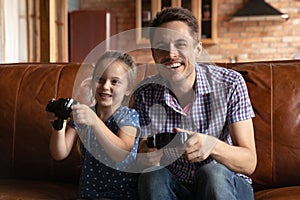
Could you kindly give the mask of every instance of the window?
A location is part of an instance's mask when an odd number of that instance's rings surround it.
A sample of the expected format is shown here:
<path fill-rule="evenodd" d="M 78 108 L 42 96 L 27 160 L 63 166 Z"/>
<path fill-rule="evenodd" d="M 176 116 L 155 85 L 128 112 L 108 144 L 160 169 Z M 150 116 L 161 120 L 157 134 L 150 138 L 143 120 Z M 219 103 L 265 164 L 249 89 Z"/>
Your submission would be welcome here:
<path fill-rule="evenodd" d="M 136 36 L 138 44 L 149 44 L 149 39 L 147 29 L 143 30 L 144 27 L 149 27 L 152 19 L 153 19 L 157 12 L 166 7 L 172 6 L 173 7 L 181 7 L 186 8 L 192 11 L 195 16 L 199 21 L 199 28 L 200 30 L 199 37 L 204 44 L 208 44 L 216 43 L 217 37 L 217 0 L 136 0 L 136 20 L 137 36 Z"/>

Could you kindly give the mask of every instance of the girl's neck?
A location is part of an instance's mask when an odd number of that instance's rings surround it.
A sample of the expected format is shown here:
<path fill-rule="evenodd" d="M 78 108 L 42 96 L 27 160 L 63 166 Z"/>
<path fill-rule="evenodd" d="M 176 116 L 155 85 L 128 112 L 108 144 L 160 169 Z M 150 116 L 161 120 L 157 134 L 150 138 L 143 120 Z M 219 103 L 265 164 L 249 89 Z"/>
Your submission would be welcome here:
<path fill-rule="evenodd" d="M 96 105 L 96 113 L 100 119 L 104 122 L 106 122 L 113 113 L 115 112 L 117 108 L 113 107 L 114 106 L 102 107 L 97 104 Z"/>

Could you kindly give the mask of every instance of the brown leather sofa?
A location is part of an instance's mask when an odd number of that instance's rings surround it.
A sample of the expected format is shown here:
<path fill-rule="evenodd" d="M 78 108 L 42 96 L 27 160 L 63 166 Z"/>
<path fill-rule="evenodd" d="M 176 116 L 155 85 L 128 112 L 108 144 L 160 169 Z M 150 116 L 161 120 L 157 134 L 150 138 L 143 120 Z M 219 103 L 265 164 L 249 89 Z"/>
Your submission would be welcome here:
<path fill-rule="evenodd" d="M 75 147 L 68 159 L 61 161 L 54 161 L 49 154 L 48 148 L 49 136 L 53 130 L 46 118 L 45 106 L 51 98 L 72 97 L 73 84 L 80 65 L 67 63 L 21 63 L 17 64 L 0 64 L 0 184 L 0 199 L 75 199 L 76 197 L 78 179 L 80 171 L 80 157 Z M 251 99 L 256 115 L 254 121 L 258 158 L 257 168 L 252 177 L 254 182 L 255 194 L 255 199 L 300 199 L 300 71 L 300 61 L 276 61 L 270 62 L 237 63 L 232 64 L 220 63 L 221 66 L 231 68 L 242 73 L 246 81 Z M 155 67 L 147 64 L 140 64 L 138 70 L 138 82 L 145 76 L 156 73 Z"/>

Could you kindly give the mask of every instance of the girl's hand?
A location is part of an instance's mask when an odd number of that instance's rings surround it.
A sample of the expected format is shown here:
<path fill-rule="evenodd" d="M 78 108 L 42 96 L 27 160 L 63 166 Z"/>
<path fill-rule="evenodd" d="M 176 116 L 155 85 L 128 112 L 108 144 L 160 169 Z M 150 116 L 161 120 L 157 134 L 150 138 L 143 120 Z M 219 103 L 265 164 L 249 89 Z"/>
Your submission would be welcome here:
<path fill-rule="evenodd" d="M 47 118 L 52 124 L 55 120 L 59 119 L 55 116 L 55 113 L 51 112 L 47 112 Z"/>
<path fill-rule="evenodd" d="M 72 105 L 72 115 L 75 122 L 75 123 L 80 124 L 88 125 L 89 126 L 93 126 L 95 122 L 99 121 L 98 120 L 98 117 L 94 111 L 90 109 L 87 105 L 83 104 L 75 104 L 77 105 Z"/>
<path fill-rule="evenodd" d="M 161 158 L 163 155 L 163 151 L 161 150 L 157 150 L 157 148 L 148 148 L 147 144 L 147 140 L 145 139 L 143 139 L 140 141 L 138 158 L 140 163 L 147 166 L 159 166 Z"/>

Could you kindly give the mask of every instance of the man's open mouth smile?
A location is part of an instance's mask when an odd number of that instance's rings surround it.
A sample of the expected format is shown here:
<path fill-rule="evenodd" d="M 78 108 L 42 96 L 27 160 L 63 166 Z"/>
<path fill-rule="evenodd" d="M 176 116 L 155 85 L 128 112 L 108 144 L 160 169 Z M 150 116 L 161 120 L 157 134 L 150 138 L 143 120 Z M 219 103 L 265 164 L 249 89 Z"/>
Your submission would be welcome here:
<path fill-rule="evenodd" d="M 172 63 L 164 65 L 169 69 L 173 69 L 177 68 L 181 66 L 181 63 Z"/>

